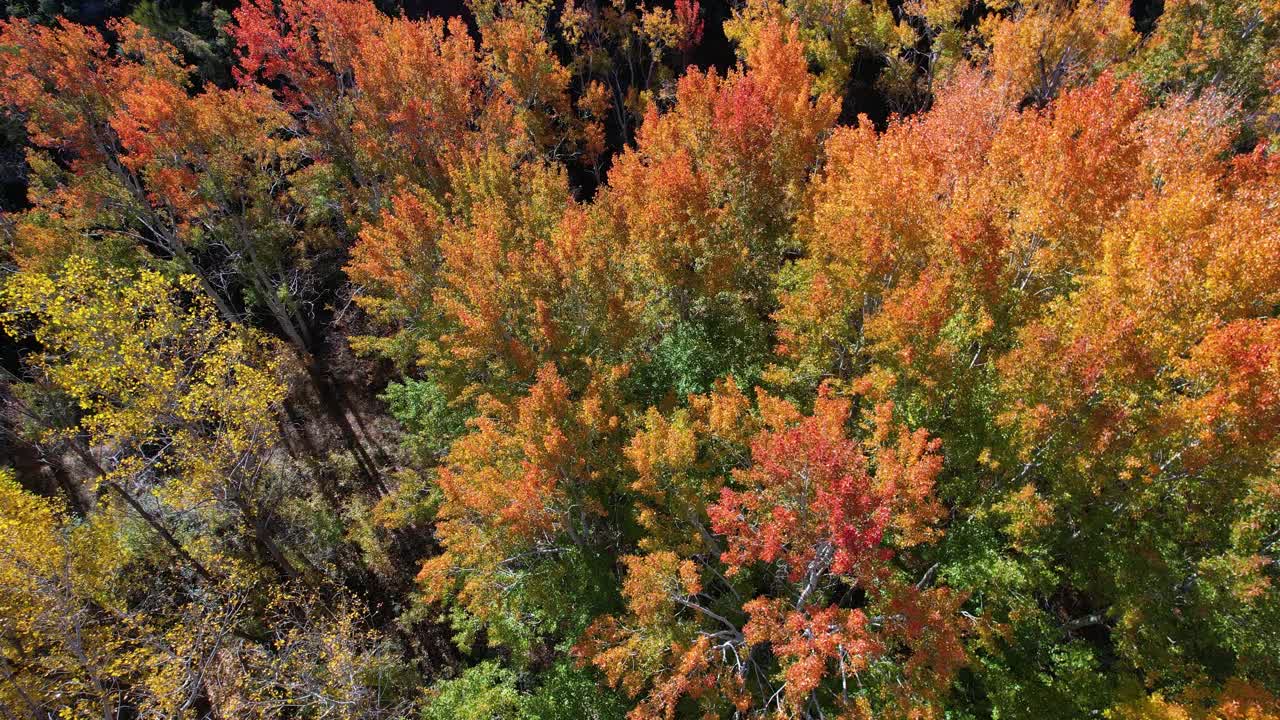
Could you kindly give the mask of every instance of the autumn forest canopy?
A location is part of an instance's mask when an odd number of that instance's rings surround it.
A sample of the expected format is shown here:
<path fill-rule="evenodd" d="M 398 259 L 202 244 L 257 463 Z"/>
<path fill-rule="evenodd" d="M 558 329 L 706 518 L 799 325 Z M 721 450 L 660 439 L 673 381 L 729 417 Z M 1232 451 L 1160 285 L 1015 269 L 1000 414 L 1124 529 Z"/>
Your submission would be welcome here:
<path fill-rule="evenodd" d="M 734 0 L 469 0 L 457 4 L 362 0 L 5 0 L 0 40 L 0 719 L 820 720 L 1280 720 L 1280 153 L 1280 4 L 1273 0 Z"/>

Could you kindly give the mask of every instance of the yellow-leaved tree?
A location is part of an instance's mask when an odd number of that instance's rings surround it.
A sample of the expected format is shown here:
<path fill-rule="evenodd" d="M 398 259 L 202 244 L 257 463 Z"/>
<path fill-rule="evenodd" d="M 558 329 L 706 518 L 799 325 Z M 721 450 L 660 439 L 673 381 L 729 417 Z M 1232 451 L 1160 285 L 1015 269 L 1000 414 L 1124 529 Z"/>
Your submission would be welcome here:
<path fill-rule="evenodd" d="M 177 513 L 187 525 L 204 524 L 209 531 L 234 522 L 242 525 L 263 559 L 287 576 L 298 575 L 297 560 L 289 558 L 273 536 L 271 517 L 274 500 L 269 465 L 278 430 L 275 408 L 285 397 L 284 369 L 276 344 L 256 331 L 223 323 L 190 276 L 171 279 L 154 270 L 111 267 L 91 258 L 73 257 L 54 273 L 15 274 L 0 294 L 8 311 L 1 320 L 10 334 L 30 336 L 42 348 L 27 361 L 39 387 L 69 403 L 71 419 L 47 430 L 46 440 L 67 442 L 96 475 L 98 488 L 118 495 L 159 534 L 187 566 L 208 581 L 217 573 L 218 553 L 205 533 L 192 540 L 164 520 L 167 513 Z"/>

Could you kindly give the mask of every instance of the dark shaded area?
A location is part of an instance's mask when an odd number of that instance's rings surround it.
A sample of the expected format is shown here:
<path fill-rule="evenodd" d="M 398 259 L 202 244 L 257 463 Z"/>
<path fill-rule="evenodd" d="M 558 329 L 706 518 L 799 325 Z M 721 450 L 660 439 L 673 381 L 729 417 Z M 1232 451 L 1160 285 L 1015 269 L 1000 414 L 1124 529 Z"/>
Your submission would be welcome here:
<path fill-rule="evenodd" d="M 127 15 L 135 5 L 135 0 L 6 0 L 0 7 L 0 18 L 19 17 L 28 17 L 44 21 L 50 20 L 60 15 L 84 24 L 100 24 L 111 18 Z"/>
<path fill-rule="evenodd" d="M 472 24 L 471 15 L 466 6 L 465 0 L 389 0 L 377 2 L 383 10 L 394 14 L 401 11 L 408 17 L 412 19 L 422 19 L 428 17 L 462 17 Z"/>
<path fill-rule="evenodd" d="M 1134 21 L 1136 30 L 1144 35 L 1154 31 L 1156 21 L 1163 12 L 1164 8 L 1164 0 L 1132 0 L 1130 15 Z"/>
<path fill-rule="evenodd" d="M 736 61 L 736 50 L 725 35 L 723 25 L 726 20 L 731 16 L 733 4 L 729 2 L 703 1 L 702 5 L 704 25 L 702 41 L 690 52 L 689 62 L 703 70 L 716 68 L 723 72 L 734 65 Z"/>
<path fill-rule="evenodd" d="M 20 210 L 26 207 L 27 171 L 24 148 L 25 133 L 16 117 L 0 117 L 0 212 L 11 212 Z"/>
<path fill-rule="evenodd" d="M 859 115 L 866 115 L 876 128 L 884 128 L 891 113 L 889 100 L 876 83 L 887 63 L 881 58 L 864 54 L 854 66 L 848 83 L 845 88 L 838 122 L 843 125 L 853 125 L 857 120 Z"/>

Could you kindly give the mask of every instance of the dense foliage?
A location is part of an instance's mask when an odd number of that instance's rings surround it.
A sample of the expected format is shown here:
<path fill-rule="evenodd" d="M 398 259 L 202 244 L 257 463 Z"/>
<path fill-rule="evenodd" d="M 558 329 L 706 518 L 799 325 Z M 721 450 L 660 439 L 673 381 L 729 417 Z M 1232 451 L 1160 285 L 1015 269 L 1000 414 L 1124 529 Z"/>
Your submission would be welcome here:
<path fill-rule="evenodd" d="M 796 718 L 1226 720 L 1280 719 L 1280 155 L 1280 5 L 1273 0 L 1169 0 L 1156 9 L 1119 0 L 746 0 L 727 8 L 686 0 L 471 0 L 452 17 L 372 0 L 245 0 L 237 6 L 8 1 L 0 29 L 0 103 L 26 195 L 0 213 L 0 328 L 6 335 L 0 511 L 0 716 L 7 718 Z"/>

